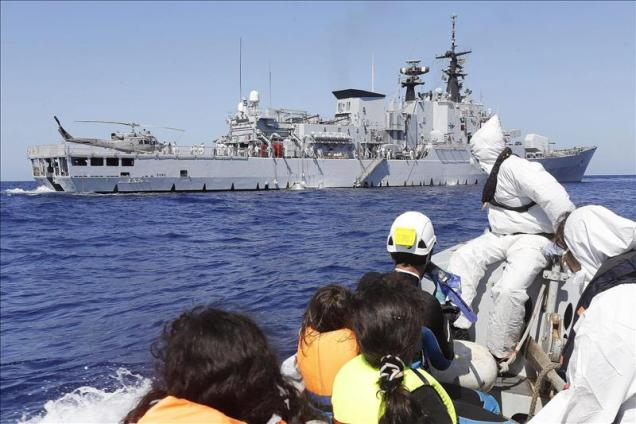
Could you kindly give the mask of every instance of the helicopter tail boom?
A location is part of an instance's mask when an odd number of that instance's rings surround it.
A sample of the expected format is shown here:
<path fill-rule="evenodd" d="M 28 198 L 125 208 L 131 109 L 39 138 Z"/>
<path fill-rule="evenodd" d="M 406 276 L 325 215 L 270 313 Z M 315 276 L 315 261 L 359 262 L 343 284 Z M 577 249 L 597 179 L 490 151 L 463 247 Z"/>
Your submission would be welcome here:
<path fill-rule="evenodd" d="M 57 116 L 54 116 L 54 119 L 58 125 L 58 131 L 65 141 L 71 141 L 74 139 L 73 138 L 62 126 Z"/>

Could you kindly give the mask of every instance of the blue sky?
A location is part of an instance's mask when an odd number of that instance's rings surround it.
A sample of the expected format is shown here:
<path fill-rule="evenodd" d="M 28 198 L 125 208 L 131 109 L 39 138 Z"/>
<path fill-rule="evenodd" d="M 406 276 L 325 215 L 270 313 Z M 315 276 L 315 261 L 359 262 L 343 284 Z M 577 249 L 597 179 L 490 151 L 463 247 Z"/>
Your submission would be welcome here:
<path fill-rule="evenodd" d="M 336 108 L 331 90 L 349 88 L 371 88 L 370 55 L 375 54 L 376 74 L 375 89 L 392 97 L 397 91 L 398 69 L 406 59 L 418 58 L 433 69 L 425 78 L 425 91 L 442 85 L 435 54 L 444 52 L 449 44 L 450 14 L 458 14 L 458 45 L 474 50 L 467 60 L 467 86 L 492 109 L 499 112 L 504 126 L 546 135 L 560 146 L 591 145 L 600 146 L 587 172 L 594 174 L 636 174 L 636 7 L 634 2 L 441 2 L 437 3 L 329 2 L 1 2 L 1 180 L 31 180 L 25 147 L 60 142 L 52 116 L 57 113 L 71 134 L 105 137 L 113 127 L 73 123 L 82 119 L 125 120 L 172 126 L 187 129 L 178 144 L 210 142 L 226 132 L 225 118 L 235 107 L 239 97 L 238 58 L 239 37 L 243 39 L 243 93 L 258 89 L 264 104 L 268 104 L 268 65 L 272 64 L 272 106 L 305 109 L 330 117 Z M 157 136 L 175 136 L 157 132 Z"/>

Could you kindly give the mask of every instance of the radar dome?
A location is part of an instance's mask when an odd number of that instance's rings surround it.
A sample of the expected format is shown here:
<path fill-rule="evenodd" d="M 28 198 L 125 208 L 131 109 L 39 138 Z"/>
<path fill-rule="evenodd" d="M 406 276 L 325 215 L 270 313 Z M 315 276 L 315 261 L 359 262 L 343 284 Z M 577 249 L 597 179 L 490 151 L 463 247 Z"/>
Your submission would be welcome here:
<path fill-rule="evenodd" d="M 441 95 L 443 92 L 443 90 L 439 87 L 435 89 L 435 93 L 439 95 Z"/>
<path fill-rule="evenodd" d="M 255 103 L 259 102 L 259 92 L 255 90 L 252 90 L 249 95 L 249 101 Z"/>
<path fill-rule="evenodd" d="M 246 111 L 246 107 L 242 100 L 240 101 L 237 106 L 237 111 L 240 112 L 244 112 Z"/>

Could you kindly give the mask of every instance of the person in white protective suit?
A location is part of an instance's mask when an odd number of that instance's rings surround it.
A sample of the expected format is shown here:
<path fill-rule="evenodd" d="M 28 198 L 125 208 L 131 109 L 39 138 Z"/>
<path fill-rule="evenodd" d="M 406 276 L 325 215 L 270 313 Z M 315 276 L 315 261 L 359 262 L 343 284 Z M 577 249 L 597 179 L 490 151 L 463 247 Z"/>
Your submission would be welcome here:
<path fill-rule="evenodd" d="M 510 149 L 505 146 L 503 132 L 496 114 L 474 134 L 471 140 L 471 153 L 482 169 L 489 174 L 482 196 L 482 202 L 488 206 L 489 230 L 460 248 L 450 258 L 448 271 L 461 277 L 462 297 L 469 306 L 475 297 L 477 287 L 490 265 L 505 260 L 506 264 L 501 279 L 494 284 L 492 291 L 494 307 L 489 319 L 487 346 L 495 358 L 504 359 L 511 355 L 523 329 L 527 291 L 537 275 L 548 263 L 543 250 L 550 242 L 549 237 L 553 232 L 559 217 L 575 208 L 565 190 L 538 162 L 531 162 L 513 155 Z M 456 338 L 463 338 L 471 324 L 463 315 L 453 325 L 461 331 L 455 331 Z"/>
<path fill-rule="evenodd" d="M 568 388 L 557 394 L 533 419 L 532 423 L 636 423 L 636 316 L 633 311 L 633 304 L 636 297 L 636 222 L 620 217 L 602 206 L 586 206 L 578 209 L 570 214 L 557 231 L 556 243 L 565 250 L 564 261 L 585 288 L 577 305 L 573 327 L 563 351 L 561 371 L 565 371 Z"/>

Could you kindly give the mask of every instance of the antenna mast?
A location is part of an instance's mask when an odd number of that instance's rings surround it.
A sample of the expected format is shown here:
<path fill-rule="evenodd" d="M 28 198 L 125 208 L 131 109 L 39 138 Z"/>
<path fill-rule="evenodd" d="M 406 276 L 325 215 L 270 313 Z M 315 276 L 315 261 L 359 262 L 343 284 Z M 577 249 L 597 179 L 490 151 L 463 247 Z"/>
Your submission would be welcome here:
<path fill-rule="evenodd" d="M 239 41 L 239 90 L 240 92 L 239 101 L 242 101 L 242 38 L 240 38 Z"/>
<path fill-rule="evenodd" d="M 452 15 L 451 19 L 452 19 L 452 40 L 451 48 L 454 53 L 456 45 L 455 31 L 455 27 L 456 19 L 457 15 Z"/>
<path fill-rule="evenodd" d="M 455 24 L 457 15 L 452 15 L 451 49 L 447 51 L 442 55 L 436 57 L 436 59 L 450 59 L 450 62 L 447 68 L 443 72 L 448 76 L 446 91 L 449 95 L 451 101 L 458 102 L 462 99 L 460 91 L 462 87 L 462 81 L 467 74 L 463 72 L 463 59 L 457 59 L 461 56 L 471 53 L 472 51 L 456 52 Z"/>
<path fill-rule="evenodd" d="M 269 75 L 269 106 L 271 109 L 272 105 L 272 91 L 271 86 L 272 88 L 271 81 L 271 61 L 272 60 L 268 61 Z"/>
<path fill-rule="evenodd" d="M 371 65 L 371 91 L 373 92 L 375 91 L 374 88 L 375 70 L 374 61 L 374 53 L 372 53 L 372 55 L 371 60 L 372 58 Z"/>

